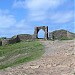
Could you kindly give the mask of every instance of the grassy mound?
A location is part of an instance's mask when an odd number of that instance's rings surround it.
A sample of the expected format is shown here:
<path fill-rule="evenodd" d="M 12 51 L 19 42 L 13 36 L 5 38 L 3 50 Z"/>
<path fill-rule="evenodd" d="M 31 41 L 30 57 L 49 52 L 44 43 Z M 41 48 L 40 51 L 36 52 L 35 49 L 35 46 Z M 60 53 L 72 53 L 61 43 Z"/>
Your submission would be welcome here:
<path fill-rule="evenodd" d="M 35 59 L 41 56 L 44 52 L 43 48 L 44 50 L 44 46 L 37 41 L 28 41 L 30 42 L 24 41 L 26 42 L 22 42 L 14 44 L 9 45 L 2 47 L 4 46 L 0 47 L 0 69 L 2 69 L 13 66 L 14 65 L 20 64 L 21 63 L 30 61 Z"/>
<path fill-rule="evenodd" d="M 60 29 L 62 30 L 56 30 L 52 32 L 49 33 L 49 39 L 60 40 L 71 40 L 75 38 L 75 33 L 70 32 L 66 30 Z"/>

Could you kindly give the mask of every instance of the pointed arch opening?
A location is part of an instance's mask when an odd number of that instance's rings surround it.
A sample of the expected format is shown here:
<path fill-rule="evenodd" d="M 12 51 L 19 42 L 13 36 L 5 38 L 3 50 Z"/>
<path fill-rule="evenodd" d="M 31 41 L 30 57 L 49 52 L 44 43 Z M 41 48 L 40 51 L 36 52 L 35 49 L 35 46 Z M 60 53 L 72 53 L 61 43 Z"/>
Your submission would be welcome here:
<path fill-rule="evenodd" d="M 38 32 L 38 39 L 44 39 L 45 37 L 45 31 L 42 29 L 41 28 Z"/>

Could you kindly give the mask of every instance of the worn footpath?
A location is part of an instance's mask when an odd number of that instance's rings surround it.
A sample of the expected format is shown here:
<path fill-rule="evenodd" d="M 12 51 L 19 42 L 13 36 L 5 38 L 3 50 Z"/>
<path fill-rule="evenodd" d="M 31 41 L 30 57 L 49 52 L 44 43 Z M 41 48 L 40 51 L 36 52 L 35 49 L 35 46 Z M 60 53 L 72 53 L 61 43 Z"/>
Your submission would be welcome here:
<path fill-rule="evenodd" d="M 55 40 L 57 41 L 46 41 L 40 40 L 40 44 L 41 42 L 45 47 L 45 52 L 40 59 L 36 60 L 26 63 L 21 64 L 14 67 L 9 67 L 4 70 L 0 70 L 0 75 L 75 75 L 75 48 L 74 50 L 75 45 L 74 40 L 61 41 Z"/>

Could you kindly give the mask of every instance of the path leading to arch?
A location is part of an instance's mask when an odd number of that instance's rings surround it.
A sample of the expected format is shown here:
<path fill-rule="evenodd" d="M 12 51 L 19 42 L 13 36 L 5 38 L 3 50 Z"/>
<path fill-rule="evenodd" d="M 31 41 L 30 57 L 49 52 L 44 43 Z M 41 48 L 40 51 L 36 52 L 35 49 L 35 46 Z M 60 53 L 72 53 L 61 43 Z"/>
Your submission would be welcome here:
<path fill-rule="evenodd" d="M 0 75 L 75 75 L 75 53 L 74 46 L 75 48 L 74 40 L 62 41 L 46 41 L 40 40 L 40 41 L 45 47 L 45 52 L 41 58 L 37 60 L 27 63 L 25 63 L 15 67 L 5 69 L 4 71 L 0 71 Z"/>

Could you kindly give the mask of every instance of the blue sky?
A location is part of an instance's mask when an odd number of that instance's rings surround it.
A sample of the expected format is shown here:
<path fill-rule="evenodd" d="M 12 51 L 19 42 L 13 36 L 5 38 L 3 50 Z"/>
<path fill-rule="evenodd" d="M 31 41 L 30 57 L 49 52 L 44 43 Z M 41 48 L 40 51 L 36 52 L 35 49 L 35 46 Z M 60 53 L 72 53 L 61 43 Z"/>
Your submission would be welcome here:
<path fill-rule="evenodd" d="M 63 29 L 73 32 L 75 32 L 74 27 L 74 22 L 75 24 L 74 19 L 74 0 L 0 0 L 0 37 L 12 37 L 13 35 L 22 34 L 33 34 L 34 32 L 34 27 L 37 26 L 48 26 L 49 28 L 49 32 L 56 30 Z M 40 32 L 40 36 L 42 33 L 43 32 Z"/>

